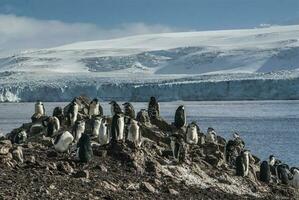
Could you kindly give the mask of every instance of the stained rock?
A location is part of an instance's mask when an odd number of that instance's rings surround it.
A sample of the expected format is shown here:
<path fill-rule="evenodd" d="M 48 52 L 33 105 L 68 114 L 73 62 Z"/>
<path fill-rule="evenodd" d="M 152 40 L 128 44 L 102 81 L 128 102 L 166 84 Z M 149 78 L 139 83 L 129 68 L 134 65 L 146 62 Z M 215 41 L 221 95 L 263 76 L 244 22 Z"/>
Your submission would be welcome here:
<path fill-rule="evenodd" d="M 150 183 L 146 182 L 142 182 L 142 189 L 147 192 L 154 193 L 156 193 L 156 190 Z"/>
<path fill-rule="evenodd" d="M 87 170 L 82 170 L 77 172 L 74 174 L 75 179 L 76 178 L 87 178 L 88 180 L 89 176 L 89 171 Z"/>
<path fill-rule="evenodd" d="M 75 171 L 74 170 L 70 165 L 68 162 L 59 162 L 57 165 L 57 170 L 58 170 L 64 173 L 69 174 L 71 174 Z"/>

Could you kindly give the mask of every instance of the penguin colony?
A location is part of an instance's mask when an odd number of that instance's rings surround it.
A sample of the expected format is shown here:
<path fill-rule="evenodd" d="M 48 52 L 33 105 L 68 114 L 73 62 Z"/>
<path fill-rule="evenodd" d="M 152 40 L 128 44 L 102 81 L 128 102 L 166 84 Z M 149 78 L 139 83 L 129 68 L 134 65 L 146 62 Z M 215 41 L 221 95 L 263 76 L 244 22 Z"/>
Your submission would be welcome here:
<path fill-rule="evenodd" d="M 93 155 L 92 144 L 95 140 L 98 145 L 107 145 L 113 142 L 129 142 L 134 145 L 137 149 L 142 145 L 143 138 L 140 123 L 149 122 L 160 117 L 160 106 L 155 97 L 151 97 L 148 105 L 148 109 L 141 109 L 136 116 L 133 105 L 128 102 L 122 104 L 123 110 L 115 100 L 110 102 L 112 118 L 108 116 L 104 116 L 103 109 L 98 99 L 93 99 L 88 106 L 88 119 L 83 119 L 80 115 L 81 108 L 76 97 L 64 110 L 59 107 L 54 108 L 52 116 L 47 117 L 43 103 L 38 100 L 35 105 L 35 111 L 32 117 L 32 122 L 36 123 L 31 127 L 30 132 L 40 128 L 44 129 L 47 137 L 51 137 L 53 142 L 53 148 L 60 153 L 69 153 L 74 150 L 77 152 L 77 157 L 79 161 L 85 163 L 90 161 Z M 170 148 L 172 152 L 173 161 L 178 161 L 182 160 L 182 145 L 186 144 L 190 145 L 215 144 L 222 142 L 213 128 L 209 127 L 206 134 L 201 133 L 199 126 L 194 121 L 187 125 L 186 113 L 184 106 L 180 104 L 175 113 L 173 126 L 185 133 L 181 134 L 174 133 L 168 135 Z M 274 182 L 292 186 L 299 189 L 299 168 L 289 166 L 271 155 L 268 160 L 262 161 L 260 165 L 260 170 L 258 174 L 258 178 L 261 182 L 268 183 Z M 231 140 L 225 142 L 225 160 L 227 165 L 235 169 L 235 175 L 243 177 L 249 176 L 250 170 L 250 163 L 253 159 L 253 155 L 249 151 L 245 149 L 245 144 L 238 133 L 234 132 Z M 27 132 L 23 130 L 13 136 L 12 141 L 17 144 L 24 143 L 27 138 Z M 92 121 L 91 131 L 86 131 L 86 121 Z M 17 150 L 14 154 L 18 155 Z"/>

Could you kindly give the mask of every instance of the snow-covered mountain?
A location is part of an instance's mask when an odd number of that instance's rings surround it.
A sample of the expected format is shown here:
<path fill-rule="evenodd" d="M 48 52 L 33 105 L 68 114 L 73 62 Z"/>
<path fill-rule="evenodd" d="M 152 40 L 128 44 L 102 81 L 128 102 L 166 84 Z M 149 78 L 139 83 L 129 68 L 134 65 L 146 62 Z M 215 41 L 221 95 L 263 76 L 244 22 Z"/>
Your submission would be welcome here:
<path fill-rule="evenodd" d="M 33 101 L 37 98 L 49 101 L 55 101 L 68 100 L 74 96 L 82 94 L 86 94 L 104 99 L 116 98 L 122 100 L 147 100 L 150 95 L 155 95 L 164 100 L 220 100 L 253 99 L 299 99 L 299 25 L 294 26 L 279 26 L 255 29 L 170 33 L 134 36 L 109 40 L 81 42 L 49 49 L 29 50 L 13 56 L 0 58 L 0 84 L 4 86 L 0 88 L 0 101 L 14 101 L 18 100 Z"/>

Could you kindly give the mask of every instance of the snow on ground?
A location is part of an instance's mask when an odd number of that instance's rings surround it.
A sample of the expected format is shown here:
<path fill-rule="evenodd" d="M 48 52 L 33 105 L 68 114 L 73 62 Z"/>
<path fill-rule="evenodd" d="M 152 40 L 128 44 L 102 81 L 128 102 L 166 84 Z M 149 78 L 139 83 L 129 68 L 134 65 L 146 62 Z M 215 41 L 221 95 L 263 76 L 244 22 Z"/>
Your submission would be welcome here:
<path fill-rule="evenodd" d="M 69 100 L 70 95 L 79 95 L 78 92 L 86 92 L 104 99 L 119 98 L 134 100 L 143 100 L 137 95 L 144 95 L 148 93 L 159 95 L 165 100 L 175 100 L 179 99 L 190 100 L 216 100 L 253 99 L 297 99 L 299 95 L 296 87 L 298 83 L 299 53 L 299 25 L 294 26 L 277 26 L 264 28 L 237 30 L 169 33 L 134 36 L 109 40 L 81 42 L 48 49 L 29 50 L 7 57 L 0 57 L 0 84 L 4 87 L 0 88 L 0 101 L 31 101 L 38 97 L 44 97 L 47 101 L 64 100 Z M 55 92 L 55 96 L 47 97 L 47 91 Z"/>

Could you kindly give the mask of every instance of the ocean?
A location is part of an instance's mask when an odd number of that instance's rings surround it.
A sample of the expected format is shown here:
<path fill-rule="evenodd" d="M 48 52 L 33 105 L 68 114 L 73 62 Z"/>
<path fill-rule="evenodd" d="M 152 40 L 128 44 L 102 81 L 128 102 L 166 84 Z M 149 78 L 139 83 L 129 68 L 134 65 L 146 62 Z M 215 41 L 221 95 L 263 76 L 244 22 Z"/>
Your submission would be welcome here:
<path fill-rule="evenodd" d="M 292 166 L 299 166 L 299 101 L 202 101 L 192 102 L 177 101 L 173 102 L 160 102 L 161 116 L 171 123 L 174 119 L 174 115 L 176 108 L 180 105 L 185 105 L 188 122 L 196 121 L 204 133 L 208 127 L 212 127 L 216 130 L 218 135 L 225 137 L 227 139 L 231 138 L 234 131 L 238 132 L 244 140 L 246 144 L 246 148 L 251 150 L 252 153 L 263 159 L 267 159 L 269 155 L 273 154 L 279 159 Z M 11 131 L 14 128 L 19 127 L 22 123 L 29 122 L 34 110 L 34 103 L 0 103 L 0 133 L 4 134 Z M 45 102 L 46 114 L 52 114 L 53 107 L 68 105 L 64 102 Z M 136 111 L 147 107 L 147 102 L 132 103 Z M 110 108 L 108 102 L 103 102 L 104 114 L 110 115 Z"/>

